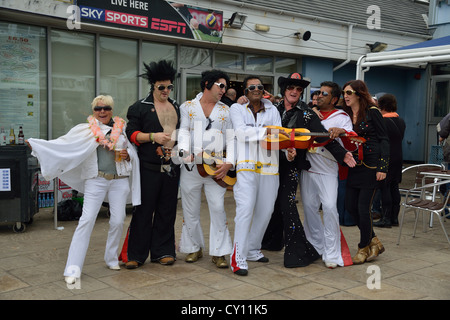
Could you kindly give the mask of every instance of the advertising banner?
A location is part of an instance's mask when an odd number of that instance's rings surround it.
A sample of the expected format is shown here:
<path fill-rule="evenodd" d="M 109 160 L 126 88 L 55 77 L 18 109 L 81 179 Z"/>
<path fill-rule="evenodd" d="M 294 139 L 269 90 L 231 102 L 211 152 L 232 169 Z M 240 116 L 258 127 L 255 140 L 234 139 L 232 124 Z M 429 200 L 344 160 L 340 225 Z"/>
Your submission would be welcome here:
<path fill-rule="evenodd" d="M 80 11 L 81 22 L 92 23 L 165 35 L 216 42 L 221 42 L 221 38 L 223 30 L 223 12 L 217 11 L 161 0 L 77 0 L 76 3 Z"/>

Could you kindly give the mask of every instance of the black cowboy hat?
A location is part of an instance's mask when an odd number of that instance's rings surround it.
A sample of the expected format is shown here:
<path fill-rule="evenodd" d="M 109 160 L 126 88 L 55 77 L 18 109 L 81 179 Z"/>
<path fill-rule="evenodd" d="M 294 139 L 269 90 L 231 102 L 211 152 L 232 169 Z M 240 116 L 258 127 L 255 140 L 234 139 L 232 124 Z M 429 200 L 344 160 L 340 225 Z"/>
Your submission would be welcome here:
<path fill-rule="evenodd" d="M 288 85 L 297 85 L 303 88 L 306 88 L 310 83 L 310 81 L 304 80 L 302 74 L 294 72 L 296 73 L 290 73 L 287 77 L 282 77 L 281 75 L 278 79 L 278 83 L 279 87 L 284 87 Z"/>

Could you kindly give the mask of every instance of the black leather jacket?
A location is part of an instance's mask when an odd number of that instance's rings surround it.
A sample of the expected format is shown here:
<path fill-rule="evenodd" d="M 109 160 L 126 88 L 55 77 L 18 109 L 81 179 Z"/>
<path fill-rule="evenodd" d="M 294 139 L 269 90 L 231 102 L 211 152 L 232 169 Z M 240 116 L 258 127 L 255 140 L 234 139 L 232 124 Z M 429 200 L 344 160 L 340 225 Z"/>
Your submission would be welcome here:
<path fill-rule="evenodd" d="M 147 133 L 152 132 L 162 132 L 163 128 L 160 123 L 155 108 L 152 94 L 149 94 L 145 99 L 139 100 L 129 107 L 127 114 L 128 121 L 126 129 L 126 133 L 130 141 L 132 141 L 131 136 L 136 132 L 143 132 Z M 157 155 L 156 150 L 160 145 L 157 143 L 144 143 L 136 147 L 137 148 L 140 161 L 152 164 L 161 164 L 161 159 L 159 155 Z M 180 124 L 180 112 L 178 104 L 173 100 L 169 98 L 169 102 L 173 105 L 178 117 L 178 120 L 176 128 L 178 129 Z"/>

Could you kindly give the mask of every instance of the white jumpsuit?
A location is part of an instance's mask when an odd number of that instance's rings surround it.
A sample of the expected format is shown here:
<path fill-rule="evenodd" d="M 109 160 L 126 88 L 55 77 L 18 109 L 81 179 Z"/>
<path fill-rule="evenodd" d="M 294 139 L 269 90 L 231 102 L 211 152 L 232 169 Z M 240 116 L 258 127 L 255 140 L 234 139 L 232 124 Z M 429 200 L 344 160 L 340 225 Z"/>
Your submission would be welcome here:
<path fill-rule="evenodd" d="M 204 239 L 200 219 L 201 193 L 203 186 L 207 201 L 210 215 L 209 255 L 214 256 L 221 256 L 230 254 L 232 250 L 231 239 L 227 223 L 224 205 L 224 197 L 226 190 L 209 177 L 203 177 L 198 173 L 196 163 L 200 160 L 196 159 L 195 163 L 181 165 L 180 187 L 183 212 L 183 218 L 182 232 L 178 251 L 185 253 L 191 253 L 196 252 L 205 247 Z M 234 138 L 228 106 L 219 101 L 214 107 L 208 119 L 204 114 L 200 101 L 203 93 L 199 93 L 195 99 L 186 102 L 180 106 L 181 119 L 178 146 L 189 154 L 199 154 L 204 150 L 212 151 L 218 153 L 226 149 L 226 161 L 234 164 L 235 160 L 234 151 Z"/>
<path fill-rule="evenodd" d="M 338 165 L 336 161 L 329 151 L 323 147 L 318 147 L 307 153 L 307 159 L 312 164 L 309 170 L 303 170 L 301 176 L 301 194 L 304 211 L 304 228 L 307 239 L 315 248 L 318 253 L 322 255 L 322 261 L 335 263 L 340 266 L 344 265 L 341 254 L 340 235 L 339 217 L 337 209 L 338 169 Z M 349 132 L 353 131 L 350 117 L 344 111 L 336 109 L 337 110 L 321 121 L 323 125 L 327 130 L 332 127 L 342 128 Z M 320 215 L 319 210 L 322 203 L 323 223 Z"/>
<path fill-rule="evenodd" d="M 103 201 L 108 201 L 111 215 L 104 257 L 106 264 L 111 267 L 118 265 L 118 248 L 123 229 L 123 225 L 126 213 L 126 204 L 131 201 L 134 206 L 140 205 L 141 201 L 140 192 L 140 178 L 139 161 L 136 149 L 126 138 L 124 126 L 120 138 L 127 141 L 127 150 L 130 156 L 131 162 L 124 161 L 115 163 L 118 175 L 126 178 L 107 180 L 102 177 L 98 177 L 97 148 L 101 147 L 86 123 L 77 125 L 65 135 L 51 141 L 29 138 L 29 142 L 32 148 L 32 154 L 38 158 L 41 165 L 41 171 L 44 177 L 48 180 L 58 177 L 74 189 L 84 194 L 84 200 L 82 213 L 70 245 L 64 276 L 80 277 L 95 222 Z M 111 128 L 97 121 L 102 132 L 106 134 Z"/>
<path fill-rule="evenodd" d="M 230 112 L 237 143 L 236 152 L 237 160 L 236 165 L 237 181 L 234 187 L 234 196 L 236 203 L 234 246 L 231 258 L 231 268 L 234 273 L 240 269 L 248 269 L 247 260 L 254 261 L 264 257 L 260 250 L 262 239 L 272 214 L 278 191 L 279 182 L 278 171 L 278 151 L 269 151 L 262 148 L 260 142 L 266 134 L 266 126 L 272 125 L 281 126 L 281 120 L 278 110 L 267 99 L 262 99 L 265 109 L 257 114 L 256 120 L 248 105 L 233 104 Z"/>

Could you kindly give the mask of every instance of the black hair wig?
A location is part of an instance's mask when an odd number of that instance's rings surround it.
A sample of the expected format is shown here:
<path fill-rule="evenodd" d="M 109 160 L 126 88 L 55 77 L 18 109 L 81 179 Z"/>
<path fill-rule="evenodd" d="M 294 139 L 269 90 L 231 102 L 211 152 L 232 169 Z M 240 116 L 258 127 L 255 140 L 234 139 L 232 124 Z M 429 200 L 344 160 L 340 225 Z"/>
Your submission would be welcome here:
<path fill-rule="evenodd" d="M 202 91 L 206 89 L 210 90 L 214 83 L 218 80 L 222 78 L 226 80 L 226 84 L 228 88 L 229 87 L 230 81 L 228 74 L 223 71 L 215 69 L 211 70 L 202 72 L 202 77 L 200 85 L 201 85 L 201 89 Z"/>
<path fill-rule="evenodd" d="M 176 70 L 173 66 L 173 62 L 169 62 L 165 60 L 161 60 L 157 62 L 152 62 L 148 64 L 143 63 L 145 68 L 145 73 L 138 75 L 147 80 L 149 84 L 153 86 L 153 84 L 157 81 L 169 80 L 173 83 L 175 79 Z"/>

